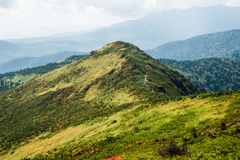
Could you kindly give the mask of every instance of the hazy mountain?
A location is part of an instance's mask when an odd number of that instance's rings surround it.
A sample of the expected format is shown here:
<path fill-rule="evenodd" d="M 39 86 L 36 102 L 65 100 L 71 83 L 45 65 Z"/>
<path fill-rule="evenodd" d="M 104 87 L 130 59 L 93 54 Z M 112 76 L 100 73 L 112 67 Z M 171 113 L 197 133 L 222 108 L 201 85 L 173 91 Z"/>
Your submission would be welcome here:
<path fill-rule="evenodd" d="M 80 34 L 72 35 L 64 37 L 52 38 L 54 37 L 32 38 L 10 40 L 8 41 L 15 43 L 21 43 L 23 47 L 19 54 L 26 56 L 30 54 L 39 55 L 52 53 L 52 51 L 58 52 L 67 50 L 74 51 L 90 51 L 104 46 L 110 42 L 120 40 L 131 42 L 137 45 L 143 49 L 155 48 L 157 46 L 171 41 L 180 40 L 203 34 L 214 32 L 225 31 L 235 29 L 240 29 L 240 7 L 216 6 L 204 8 L 195 7 L 184 10 L 179 10 L 177 9 L 166 11 L 151 13 L 139 19 L 124 22 L 112 25 L 113 26 L 106 27 L 96 31 Z"/>
<path fill-rule="evenodd" d="M 56 62 L 71 56 L 74 55 L 85 55 L 89 53 L 87 52 L 72 52 L 64 51 L 66 52 L 62 52 L 54 54 L 41 57 L 25 57 L 14 59 L 0 65 L 0 73 L 4 73 L 8 72 L 17 71 L 22 69 L 31 68 L 44 65 L 50 63 Z"/>
<path fill-rule="evenodd" d="M 232 52 L 231 53 L 228 57 L 234 59 L 240 59 L 240 49 L 236 49 L 238 50 L 235 50 Z"/>
<path fill-rule="evenodd" d="M 10 59 L 14 57 L 14 59 L 17 55 L 17 53 L 20 49 L 20 47 L 19 46 L 12 43 L 5 41 L 1 41 L 0 39 L 0 63 Z"/>
<path fill-rule="evenodd" d="M 146 52 L 155 58 L 165 58 L 179 60 L 193 60 L 212 57 L 233 57 L 237 58 L 237 52 L 240 48 L 240 30 L 230 30 L 232 31 L 221 32 L 201 35 L 186 40 L 170 42 L 160 46 L 155 49 L 151 50 L 146 50 Z"/>

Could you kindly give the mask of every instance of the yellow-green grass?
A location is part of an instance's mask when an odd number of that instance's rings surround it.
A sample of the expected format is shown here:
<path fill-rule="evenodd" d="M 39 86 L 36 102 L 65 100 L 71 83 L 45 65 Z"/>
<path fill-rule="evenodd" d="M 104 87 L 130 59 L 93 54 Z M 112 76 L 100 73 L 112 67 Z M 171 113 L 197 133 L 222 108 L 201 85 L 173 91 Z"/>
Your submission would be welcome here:
<path fill-rule="evenodd" d="M 12 78 L 4 78 L 4 80 L 10 81 L 14 83 L 16 83 L 20 81 L 20 83 L 25 83 L 35 78 L 40 76 L 40 74 L 33 74 L 24 76 L 22 75 L 17 74 Z"/>
<path fill-rule="evenodd" d="M 129 136 L 134 142 L 127 144 L 122 144 L 122 148 L 130 147 L 121 153 L 124 157 L 128 157 L 130 159 L 147 158 L 156 158 L 153 153 L 158 145 L 153 143 L 153 139 L 156 138 L 160 139 L 163 138 L 170 139 L 176 137 L 181 137 L 185 136 L 186 131 L 192 128 L 202 129 L 201 123 L 206 122 L 204 125 L 210 124 L 224 117 L 226 109 L 228 109 L 233 97 L 227 99 L 210 98 L 200 99 L 196 98 L 192 99 L 181 100 L 176 102 L 170 102 L 166 104 L 162 104 L 152 105 L 148 104 L 142 108 L 143 104 L 137 105 L 131 109 L 119 112 L 109 117 L 98 118 L 76 127 L 71 127 L 51 137 L 41 140 L 39 137 L 29 141 L 29 143 L 17 148 L 13 154 L 9 153 L 0 159 L 20 159 L 26 157 L 31 157 L 37 154 L 47 154 L 47 151 L 53 151 L 54 148 L 68 147 L 81 144 L 80 145 L 83 149 L 86 145 L 96 143 L 100 140 L 104 140 L 108 135 L 115 136 L 125 133 L 130 134 L 134 132 L 134 137 Z M 117 120 L 117 123 L 111 124 L 111 120 Z M 234 99 L 240 98 L 239 94 L 235 95 Z M 141 145 L 136 144 L 135 141 L 141 141 Z M 137 132 L 134 130 L 138 128 Z"/>
<path fill-rule="evenodd" d="M 119 70 L 125 60 L 124 58 L 120 58 L 120 55 L 114 54 L 107 54 L 109 55 L 105 55 L 98 58 L 90 57 L 83 61 L 82 60 L 75 62 L 69 66 L 66 66 L 48 73 L 36 79 L 40 83 L 47 83 L 54 80 L 59 78 L 62 75 L 71 75 L 71 73 L 79 69 L 84 68 L 84 72 L 79 72 L 76 76 L 68 76 L 68 78 L 71 77 L 70 78 L 69 82 L 61 81 L 53 87 L 49 87 L 42 89 L 40 89 L 37 93 L 37 95 L 41 95 L 46 93 L 50 91 L 55 91 L 62 88 L 65 88 L 73 86 L 81 91 L 81 90 L 85 88 L 93 82 L 98 78 L 106 74 L 113 69 Z M 95 97 L 96 97 L 97 94 L 100 94 L 101 90 L 99 90 L 99 84 L 95 85 L 92 85 L 91 88 L 86 94 L 85 100 L 90 100 Z"/>
<path fill-rule="evenodd" d="M 41 139 L 41 137 L 46 137 L 44 136 L 49 134 L 48 133 L 44 133 L 38 137 L 34 139 L 24 143 L 20 147 L 16 149 L 14 153 L 12 155 L 10 152 L 6 155 L 2 157 L 0 157 L 0 159 L 10 160 L 21 159 L 25 157 L 30 157 L 40 153 L 45 154 L 50 150 L 55 148 L 59 148 L 65 145 L 69 146 L 73 145 L 78 142 L 93 141 L 99 138 L 104 138 L 104 137 L 108 130 L 112 130 L 112 128 L 114 128 L 119 125 L 118 124 L 112 125 L 110 125 L 112 120 L 116 120 L 120 121 L 123 114 L 132 111 L 130 110 L 126 110 L 121 112 L 120 112 L 110 117 L 100 118 L 97 119 L 91 122 L 75 127 L 69 127 L 68 129 L 60 131 L 60 132 L 53 136 L 45 139 Z M 119 133 L 115 133 L 116 136 Z"/>
<path fill-rule="evenodd" d="M 176 72 L 165 66 L 152 58 L 133 45 L 121 42 L 117 42 L 108 45 L 102 49 L 90 53 L 90 55 L 76 62 L 62 68 L 57 69 L 16 88 L 8 91 L 4 94 L 0 95 L 1 110 L 2 115 L 1 126 L 4 130 L 1 134 L 1 144 L 2 149 L 1 154 L 12 153 L 13 146 L 18 147 L 20 144 L 36 137 L 43 132 L 40 139 L 42 139 L 47 136 L 52 136 L 58 133 L 59 129 L 63 130 L 81 124 L 87 125 L 86 121 L 94 125 L 92 120 L 96 119 L 99 120 L 99 117 L 110 116 L 120 111 L 131 108 L 135 104 L 135 108 L 142 107 L 141 101 L 152 108 L 159 106 L 150 106 L 157 101 L 174 96 L 196 93 L 201 93 L 198 87 L 192 85 Z M 154 128 L 145 129 L 143 124 L 150 128 L 147 123 L 139 124 L 127 124 L 126 120 L 132 120 L 141 114 L 145 115 L 146 110 L 135 110 L 129 115 L 122 115 L 119 119 L 120 124 L 113 124 L 119 127 L 113 130 L 104 129 L 103 133 L 99 134 L 98 140 L 103 138 L 109 133 L 112 135 L 118 135 L 123 134 L 123 131 L 128 132 L 127 135 L 138 130 L 137 136 L 143 134 L 149 129 L 150 133 L 155 132 Z M 144 80 L 146 73 L 146 65 L 150 66 L 147 72 L 149 79 L 148 86 L 144 85 Z M 159 123 L 165 125 L 171 120 L 171 116 L 169 121 Z M 80 143 L 84 147 L 88 141 Z M 159 111 L 156 112 L 153 116 L 157 115 Z M 154 121 L 154 117 L 149 118 Z M 139 130 L 143 127 L 143 131 Z M 155 136 L 153 133 L 149 135 Z M 148 137 L 143 135 L 146 139 Z M 91 141 L 95 143 L 99 142 Z"/>

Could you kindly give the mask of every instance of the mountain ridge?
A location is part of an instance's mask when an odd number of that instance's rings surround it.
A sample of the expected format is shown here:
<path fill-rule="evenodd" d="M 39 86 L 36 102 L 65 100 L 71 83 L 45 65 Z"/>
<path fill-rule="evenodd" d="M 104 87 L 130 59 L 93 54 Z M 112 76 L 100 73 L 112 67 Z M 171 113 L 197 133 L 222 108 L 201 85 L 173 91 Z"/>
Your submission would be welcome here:
<path fill-rule="evenodd" d="M 23 85 L 0 94 L 0 159 L 30 159 L 34 160 L 45 159 L 114 159 L 118 158 L 131 159 L 158 159 L 162 158 L 177 159 L 239 159 L 240 130 L 236 127 L 240 122 L 239 117 L 240 91 L 199 94 L 205 92 L 190 83 L 179 73 L 149 56 L 137 47 L 129 43 L 118 41 L 92 52 L 87 56 L 73 63 L 45 74 Z M 188 150 L 179 155 L 167 156 L 162 155 L 161 149 L 173 147 Z"/>
<path fill-rule="evenodd" d="M 107 114 L 109 115 L 128 107 L 138 102 L 148 100 L 150 95 L 154 95 L 155 99 L 162 99 L 174 97 L 181 95 L 187 95 L 200 93 L 204 93 L 205 91 L 192 84 L 180 74 L 167 66 L 152 58 L 148 55 L 132 44 L 118 41 L 118 42 L 111 43 L 101 49 L 92 52 L 87 56 L 77 61 L 58 69 L 51 71 L 24 84 L 0 94 L 0 125 L 3 132 L 0 133 L 0 144 L 4 144 L 2 147 L 2 152 L 5 153 L 12 147 L 20 144 L 27 138 L 38 136 L 43 132 L 50 132 L 54 135 L 59 129 L 81 124 L 87 121 L 95 119 Z M 56 117 L 62 117 L 63 112 L 65 116 L 56 121 Z M 147 81 L 146 78 L 146 67 L 145 62 L 147 62 Z M 68 114 L 65 115 L 66 110 Z"/>
<path fill-rule="evenodd" d="M 17 57 L 17 53 L 15 52 L 17 52 L 21 49 L 20 48 L 19 46 L 14 44 L 7 41 L 4 41 L 0 40 L 0 63 L 5 61 L 11 58 L 16 57 Z"/>
<path fill-rule="evenodd" d="M 128 66 L 133 65 L 132 67 L 141 67 L 141 73 L 144 78 L 145 69 L 145 65 L 140 64 L 139 62 L 136 64 L 137 63 L 131 60 L 136 59 L 138 58 L 135 56 L 138 56 L 145 59 L 147 62 L 150 58 L 151 61 L 154 61 L 154 63 L 158 63 L 157 60 L 155 60 L 151 59 L 149 55 L 146 54 L 141 50 L 137 47 L 129 43 L 122 42 L 120 41 L 116 41 L 118 42 L 111 43 L 100 49 L 96 51 L 92 51 L 89 55 L 77 62 L 73 62 L 78 64 L 71 64 L 76 66 L 82 62 L 83 61 L 89 59 L 98 60 L 100 60 L 95 58 L 102 58 L 102 56 L 105 56 L 106 59 L 112 61 L 111 63 L 116 64 L 115 60 L 122 61 L 125 59 L 127 60 Z M 116 68 L 109 69 L 109 67 L 107 67 L 103 73 L 107 74 L 109 72 L 115 72 Z M 153 84 L 149 78 L 148 84 L 153 87 L 152 89 L 157 87 L 154 83 Z M 166 66 L 164 66 L 164 69 L 170 69 Z M 107 63 L 108 64 L 109 62 L 105 60 L 105 61 L 103 64 Z M 64 73 L 66 69 L 63 68 L 62 70 Z M 54 73 L 54 77 L 56 77 L 57 74 Z M 137 82 L 140 83 L 144 83 L 142 79 L 141 82 Z M 187 89 L 185 94 L 188 93 Z M 95 72 L 91 72 L 92 75 Z M 176 71 L 176 73 L 175 74 L 179 76 Z M 74 71 L 68 71 L 71 72 L 76 72 Z M 118 58 L 116 57 L 120 57 L 120 59 Z M 144 63 L 143 59 L 142 62 L 143 63 Z M 116 66 L 114 67 L 118 67 L 120 66 Z M 95 63 L 94 66 L 95 64 L 97 68 L 97 66 Z M 118 74 L 117 71 L 116 74 Z M 48 80 L 50 80 L 49 77 Z M 109 55 L 110 57 L 107 56 Z M 129 50 L 129 54 L 128 52 Z M 112 54 L 113 52 L 113 56 Z"/>

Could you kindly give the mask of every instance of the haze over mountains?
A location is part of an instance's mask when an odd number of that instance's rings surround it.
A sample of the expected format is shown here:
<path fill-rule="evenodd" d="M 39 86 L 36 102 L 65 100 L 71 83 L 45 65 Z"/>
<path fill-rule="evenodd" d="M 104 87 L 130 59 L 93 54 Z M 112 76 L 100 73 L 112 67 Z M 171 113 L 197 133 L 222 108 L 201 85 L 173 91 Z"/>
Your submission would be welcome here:
<path fill-rule="evenodd" d="M 239 19 L 240 11 L 240 7 L 216 6 L 204 8 L 195 7 L 184 10 L 178 10 L 178 9 L 160 12 L 151 13 L 139 19 L 120 23 L 95 31 L 83 34 L 69 35 L 69 36 L 54 38 L 49 37 L 8 40 L 8 41 L 18 45 L 21 49 L 18 51 L 12 51 L 10 52 L 16 54 L 20 57 L 24 57 L 30 55 L 35 56 L 44 56 L 42 55 L 52 54 L 63 51 L 91 51 L 101 47 L 113 41 L 120 40 L 131 42 L 143 49 L 150 49 L 160 45 L 171 41 L 180 40 L 203 34 L 207 33 L 225 31 L 240 28 L 240 23 Z"/>
<path fill-rule="evenodd" d="M 155 58 L 161 58 L 174 59 L 179 61 L 184 60 L 194 60 L 215 57 L 221 58 L 225 58 L 240 59 L 240 30 L 230 30 L 230 31 L 207 34 L 201 35 L 184 40 L 171 42 L 162 45 L 156 48 L 157 49 L 146 50 L 146 54 L 147 53 Z M 20 70 L 21 69 L 35 67 L 44 65 L 48 63 L 53 63 L 73 55 L 85 55 L 89 52 L 70 52 L 64 51 L 66 52 L 62 52 L 45 56 L 39 57 L 26 57 L 14 59 L 2 64 L 0 62 L 0 73 L 2 73 Z M 12 50 L 17 49 L 16 45 L 6 42 L 5 43 L 13 46 Z M 7 53 L 2 55 L 8 55 Z"/>
<path fill-rule="evenodd" d="M 165 58 L 177 60 L 196 60 L 206 58 L 216 57 L 223 58 L 233 58 L 237 59 L 239 55 L 240 45 L 240 30 L 230 30 L 232 31 L 221 32 L 201 35 L 184 40 L 171 42 L 162 45 L 154 49 L 150 50 L 146 50 L 146 54 L 147 53 L 155 58 Z"/>
<path fill-rule="evenodd" d="M 20 47 L 19 46 L 9 42 L 0 40 L 0 62 L 3 62 L 8 60 L 12 58 L 16 58 L 17 57 L 17 53 L 20 49 Z"/>

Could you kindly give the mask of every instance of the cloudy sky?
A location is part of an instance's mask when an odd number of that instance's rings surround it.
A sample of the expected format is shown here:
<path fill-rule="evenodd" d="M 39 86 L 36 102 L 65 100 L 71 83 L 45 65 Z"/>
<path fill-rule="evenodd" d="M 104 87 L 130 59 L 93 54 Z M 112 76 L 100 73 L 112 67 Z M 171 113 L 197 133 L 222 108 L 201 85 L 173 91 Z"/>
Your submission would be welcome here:
<path fill-rule="evenodd" d="M 66 32 L 89 29 L 96 27 L 107 26 L 119 22 L 131 19 L 135 19 L 145 15 L 150 12 L 168 10 L 175 8 L 184 9 L 195 6 L 205 7 L 210 6 L 217 5 L 240 6 L 240 0 L 117 0 L 47 0 L 0 0 L 0 39 L 25 37 L 34 36 L 42 36 L 64 32 Z"/>

